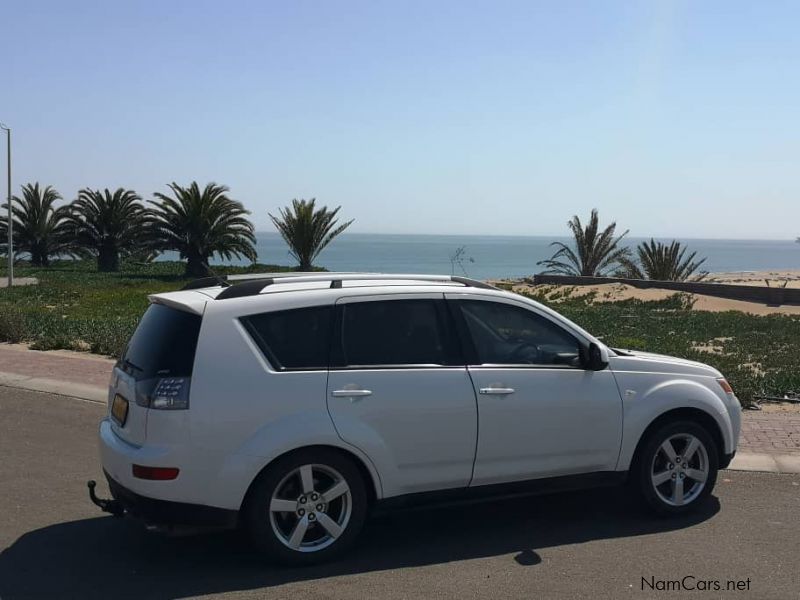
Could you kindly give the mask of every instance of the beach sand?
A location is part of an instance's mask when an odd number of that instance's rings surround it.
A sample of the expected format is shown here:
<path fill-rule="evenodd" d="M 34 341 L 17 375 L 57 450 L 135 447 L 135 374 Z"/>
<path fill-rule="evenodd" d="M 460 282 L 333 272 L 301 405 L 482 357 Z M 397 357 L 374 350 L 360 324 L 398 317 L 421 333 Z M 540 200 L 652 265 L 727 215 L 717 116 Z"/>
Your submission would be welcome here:
<path fill-rule="evenodd" d="M 702 281 L 712 283 L 725 283 L 729 284 L 762 286 L 781 287 L 796 288 L 800 288 L 800 270 L 792 270 L 790 271 L 751 271 L 729 272 L 710 274 Z"/>
<path fill-rule="evenodd" d="M 518 292 L 531 291 L 544 292 L 549 295 L 551 291 L 563 294 L 564 288 L 571 288 L 570 298 L 596 292 L 595 302 L 613 302 L 633 298 L 646 301 L 663 299 L 675 294 L 674 290 L 646 289 L 639 289 L 623 284 L 609 284 L 586 286 L 561 286 L 545 285 L 533 286 L 518 280 L 496 280 L 491 283 L 513 284 L 513 289 Z M 765 286 L 768 280 L 771 287 L 781 287 L 785 283 L 788 288 L 800 288 L 800 270 L 793 271 L 762 271 L 719 273 L 711 274 L 702 281 L 712 283 L 725 283 L 743 285 Z M 716 312 L 731 311 L 739 311 L 757 315 L 776 314 L 800 315 L 800 305 L 769 306 L 759 303 L 719 298 L 703 295 L 691 294 L 695 300 L 694 309 Z"/>

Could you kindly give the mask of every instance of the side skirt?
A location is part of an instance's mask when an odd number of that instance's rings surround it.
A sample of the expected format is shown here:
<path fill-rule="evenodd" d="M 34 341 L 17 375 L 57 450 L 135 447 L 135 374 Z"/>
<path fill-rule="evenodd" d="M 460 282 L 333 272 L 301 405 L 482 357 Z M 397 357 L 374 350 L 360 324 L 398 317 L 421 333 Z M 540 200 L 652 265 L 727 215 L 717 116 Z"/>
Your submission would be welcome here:
<path fill-rule="evenodd" d="M 585 474 L 564 476 L 505 483 L 408 494 L 382 499 L 375 504 L 374 512 L 378 514 L 400 510 L 424 507 L 448 506 L 479 503 L 485 501 L 546 494 L 600 487 L 622 485 L 628 477 L 628 471 L 605 471 Z"/>

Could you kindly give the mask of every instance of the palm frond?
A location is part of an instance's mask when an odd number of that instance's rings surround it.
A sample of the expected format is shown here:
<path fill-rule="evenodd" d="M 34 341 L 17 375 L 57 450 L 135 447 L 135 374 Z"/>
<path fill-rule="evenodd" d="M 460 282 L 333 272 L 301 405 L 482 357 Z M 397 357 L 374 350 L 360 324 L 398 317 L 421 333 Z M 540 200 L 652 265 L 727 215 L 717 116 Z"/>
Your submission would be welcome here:
<path fill-rule="evenodd" d="M 630 251 L 627 247 L 620 247 L 621 240 L 627 235 L 627 231 L 615 237 L 616 223 L 612 223 L 601 231 L 597 209 L 593 209 L 588 223 L 584 226 L 576 214 L 567 224 L 572 234 L 573 240 L 572 247 L 560 242 L 555 242 L 550 245 L 558 248 L 550 259 L 540 261 L 536 264 L 546 267 L 544 273 L 549 273 L 576 276 L 605 276 L 619 268 L 623 262 L 629 257 Z"/>
<path fill-rule="evenodd" d="M 141 199 L 134 191 L 120 188 L 113 192 L 108 189 L 102 191 L 85 188 L 79 191 L 78 197 L 65 209 L 68 230 L 75 242 L 76 250 L 81 256 L 97 256 L 100 270 L 117 270 L 120 257 L 125 257 L 141 253 L 149 246 L 148 231 L 148 223 L 150 219 L 150 211 L 142 204 Z"/>
<path fill-rule="evenodd" d="M 316 209 L 316 201 L 313 197 L 310 201 L 294 199 L 290 207 L 279 209 L 279 216 L 275 216 L 270 213 L 269 217 L 287 244 L 290 254 L 298 263 L 301 270 L 309 270 L 313 268 L 313 264 L 321 252 L 339 235 L 353 223 L 352 219 L 338 226 L 337 216 L 341 206 L 330 211 L 326 206 Z"/>
<path fill-rule="evenodd" d="M 227 187 L 213 183 L 208 183 L 202 191 L 196 181 L 184 188 L 174 182 L 168 185 L 172 195 L 154 193 L 156 200 L 150 202 L 153 206 L 150 228 L 154 242 L 161 249 L 178 251 L 181 257 L 187 259 L 187 275 L 202 275 L 207 274 L 210 256 L 216 255 L 226 260 L 235 257 L 244 257 L 252 261 L 256 260 L 254 227 L 247 217 L 250 213 L 237 201 L 229 197 Z"/>
<path fill-rule="evenodd" d="M 641 242 L 636 249 L 639 264 L 637 267 L 643 278 L 665 281 L 699 281 L 708 274 L 704 271 L 698 271 L 705 262 L 706 258 L 695 260 L 697 252 L 692 252 L 686 257 L 687 248 L 679 242 L 674 240 L 669 245 L 651 238 L 649 242 Z"/>
<path fill-rule="evenodd" d="M 66 226 L 66 213 L 64 207 L 56 207 L 56 203 L 62 198 L 52 186 L 41 188 L 38 183 L 27 184 L 22 187 L 22 196 L 12 196 L 12 232 L 15 256 L 24 253 L 28 253 L 34 266 L 47 266 L 51 257 L 58 256 L 69 256 L 74 254 Z M 7 246 L 8 225 L 6 216 L 0 224 L 0 245 L 5 253 L 9 252 Z M 8 203 L 0 207 L 4 215 L 8 212 Z"/>

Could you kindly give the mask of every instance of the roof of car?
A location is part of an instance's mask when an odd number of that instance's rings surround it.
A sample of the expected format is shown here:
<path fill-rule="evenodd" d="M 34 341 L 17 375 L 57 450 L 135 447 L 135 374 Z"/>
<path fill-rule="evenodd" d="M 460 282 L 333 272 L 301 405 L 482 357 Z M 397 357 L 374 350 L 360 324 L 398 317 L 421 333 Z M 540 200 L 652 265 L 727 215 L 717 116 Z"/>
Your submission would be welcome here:
<path fill-rule="evenodd" d="M 213 295 L 216 300 L 259 295 L 266 292 L 291 291 L 300 291 L 307 289 L 354 287 L 441 285 L 490 289 L 498 289 L 485 283 L 464 277 L 441 275 L 419 274 L 399 274 L 326 272 L 296 273 L 273 273 L 238 275 L 229 276 L 217 282 L 214 288 L 219 291 Z M 188 285 L 187 289 L 198 289 L 194 282 Z"/>
<path fill-rule="evenodd" d="M 589 333 L 549 308 L 537 302 L 483 282 L 464 277 L 445 275 L 319 272 L 310 273 L 293 272 L 253 274 L 209 278 L 191 283 L 179 291 L 150 295 L 150 301 L 202 315 L 211 304 L 227 313 L 229 308 L 236 312 L 242 309 L 241 300 L 272 297 L 276 304 L 314 303 L 322 298 L 338 297 L 337 291 L 343 291 L 349 296 L 384 294 L 388 292 L 399 294 L 407 293 L 416 294 L 428 292 L 438 293 L 454 292 L 494 297 L 502 297 L 537 306 L 539 311 L 566 325 L 584 338 L 597 342 Z M 225 299 L 233 300 L 229 306 Z"/>
<path fill-rule="evenodd" d="M 221 301 L 228 299 L 260 296 L 268 294 L 330 289 L 357 288 L 365 289 L 388 288 L 398 292 L 400 288 L 426 288 L 432 291 L 436 288 L 467 288 L 502 291 L 495 287 L 483 282 L 464 277 L 444 275 L 418 274 L 394 274 L 338 272 L 291 272 L 287 273 L 263 273 L 204 278 L 190 282 L 181 291 L 150 295 L 149 301 L 186 309 L 201 315 L 208 300 Z"/>

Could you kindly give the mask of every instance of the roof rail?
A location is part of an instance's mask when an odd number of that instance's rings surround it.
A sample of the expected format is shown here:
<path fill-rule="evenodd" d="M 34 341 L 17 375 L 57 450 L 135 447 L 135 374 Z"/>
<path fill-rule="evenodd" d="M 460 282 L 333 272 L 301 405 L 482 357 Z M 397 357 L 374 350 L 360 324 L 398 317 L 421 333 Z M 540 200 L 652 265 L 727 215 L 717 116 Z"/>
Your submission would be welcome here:
<path fill-rule="evenodd" d="M 230 275 L 226 277 L 227 280 L 236 282 L 260 279 L 287 278 L 314 276 L 324 276 L 328 277 L 342 275 L 362 275 L 365 273 L 357 272 L 338 272 L 316 271 L 287 271 L 285 272 L 249 273 Z"/>
<path fill-rule="evenodd" d="M 454 282 L 461 283 L 467 287 L 471 287 L 483 289 L 496 290 L 501 289 L 490 284 L 477 280 L 465 277 L 455 276 L 451 276 L 451 280 Z"/>
<path fill-rule="evenodd" d="M 309 273 L 296 273 L 249 274 L 244 276 L 228 276 L 229 281 L 234 277 L 244 282 L 227 288 L 216 296 L 217 300 L 257 295 L 266 287 L 277 284 L 285 283 L 330 282 L 330 288 L 341 288 L 344 281 L 419 281 L 437 283 L 457 283 L 467 287 L 496 290 L 497 288 L 483 282 L 464 277 L 442 275 L 410 274 L 352 273 L 327 273 L 323 272 Z"/>

